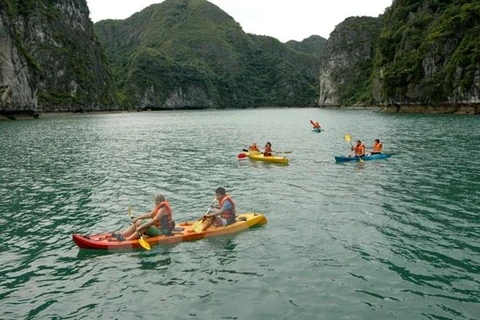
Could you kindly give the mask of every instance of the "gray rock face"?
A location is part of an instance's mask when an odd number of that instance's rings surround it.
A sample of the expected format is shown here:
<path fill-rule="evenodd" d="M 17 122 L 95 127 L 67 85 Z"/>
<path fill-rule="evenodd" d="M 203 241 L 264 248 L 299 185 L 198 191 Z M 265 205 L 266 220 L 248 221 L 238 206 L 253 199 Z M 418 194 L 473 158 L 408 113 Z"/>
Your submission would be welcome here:
<path fill-rule="evenodd" d="M 106 57 L 95 35 L 85 0 L 66 0 L 59 3 L 46 0 L 32 1 L 26 3 L 22 0 L 9 0 L 0 6 L 0 99 L 0 112 L 9 113 L 92 110 L 108 110 L 117 108 L 113 82 L 106 61 Z"/>
<path fill-rule="evenodd" d="M 0 12 L 0 110 L 8 112 L 13 112 L 17 110 L 24 111 L 37 111 L 37 99 L 29 79 L 29 73 L 26 60 L 20 55 L 14 43 L 9 25 L 5 25 L 5 12 Z"/>
<path fill-rule="evenodd" d="M 325 56 L 323 57 L 320 69 L 320 91 L 318 104 L 321 106 L 333 106 L 357 104 L 362 104 L 359 94 L 364 87 L 368 86 L 370 73 L 373 67 L 373 63 L 375 44 L 377 38 L 380 31 L 380 19 L 376 18 L 360 17 L 353 17 L 347 19 L 335 28 L 327 42 L 327 48 Z"/>

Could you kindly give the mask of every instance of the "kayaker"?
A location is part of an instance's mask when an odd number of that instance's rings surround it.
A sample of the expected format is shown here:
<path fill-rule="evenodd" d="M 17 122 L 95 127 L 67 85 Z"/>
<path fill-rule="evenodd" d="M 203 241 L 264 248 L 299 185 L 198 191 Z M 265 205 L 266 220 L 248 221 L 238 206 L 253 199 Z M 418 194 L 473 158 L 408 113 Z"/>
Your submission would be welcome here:
<path fill-rule="evenodd" d="M 354 151 L 354 155 L 352 156 L 360 157 L 365 156 L 365 145 L 359 140 L 357 140 L 356 143 L 356 145 L 351 147 L 351 150 Z M 349 155 L 350 157 L 353 155 Z"/>
<path fill-rule="evenodd" d="M 251 151 L 253 151 L 260 152 L 260 150 L 255 142 L 254 142 L 249 146 L 248 150 Z"/>
<path fill-rule="evenodd" d="M 222 187 L 218 187 L 215 191 L 215 193 L 218 205 L 211 206 L 215 212 L 207 214 L 203 218 L 203 222 L 202 231 L 204 231 L 210 227 L 213 223 L 216 227 L 226 226 L 235 222 L 236 220 L 235 208 L 235 204 L 233 200 L 230 196 L 226 194 L 226 190 Z"/>
<path fill-rule="evenodd" d="M 380 154 L 382 153 L 383 145 L 380 141 L 379 139 L 375 139 L 372 148 L 372 152 L 371 150 L 370 154 Z"/>
<path fill-rule="evenodd" d="M 317 121 L 313 124 L 313 128 L 316 129 L 321 129 L 321 126 L 319 122 Z"/>
<path fill-rule="evenodd" d="M 273 153 L 272 147 L 271 149 L 272 146 L 270 142 L 267 142 L 263 150 L 262 151 L 263 155 L 266 156 L 272 156 L 272 151 Z"/>
<path fill-rule="evenodd" d="M 131 240 L 138 239 L 142 233 L 151 236 L 158 236 L 162 234 L 168 235 L 172 234 L 175 224 L 172 219 L 172 211 L 169 203 L 162 194 L 158 193 L 154 195 L 155 206 L 151 212 L 147 212 L 132 220 L 133 224 L 126 230 L 120 233 L 119 235 L 113 234 L 111 235 L 122 241 L 122 237 L 126 240 Z"/>

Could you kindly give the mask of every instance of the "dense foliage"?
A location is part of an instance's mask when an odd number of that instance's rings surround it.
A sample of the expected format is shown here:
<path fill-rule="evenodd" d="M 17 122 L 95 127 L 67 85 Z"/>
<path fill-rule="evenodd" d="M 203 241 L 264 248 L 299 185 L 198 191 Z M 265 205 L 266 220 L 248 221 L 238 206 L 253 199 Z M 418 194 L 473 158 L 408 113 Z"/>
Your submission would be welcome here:
<path fill-rule="evenodd" d="M 318 49 L 314 47 L 310 53 L 307 48 L 299 51 L 289 47 L 273 38 L 246 34 L 231 17 L 214 5 L 204 0 L 169 0 L 151 6 L 123 21 L 106 20 L 95 24 L 95 29 L 109 56 L 119 90 L 122 102 L 131 107 L 156 108 L 235 107 L 288 106 L 314 105 L 318 95 L 318 60 L 313 51 Z"/>
<path fill-rule="evenodd" d="M 375 73 L 380 75 L 383 87 L 382 92 L 383 100 L 391 99 L 399 101 L 432 104 L 465 98 L 475 85 L 474 76 L 480 69 L 480 1 L 453 0 L 396 0 L 390 8 L 385 12 L 385 23 L 377 45 L 378 52 L 375 63 Z"/>

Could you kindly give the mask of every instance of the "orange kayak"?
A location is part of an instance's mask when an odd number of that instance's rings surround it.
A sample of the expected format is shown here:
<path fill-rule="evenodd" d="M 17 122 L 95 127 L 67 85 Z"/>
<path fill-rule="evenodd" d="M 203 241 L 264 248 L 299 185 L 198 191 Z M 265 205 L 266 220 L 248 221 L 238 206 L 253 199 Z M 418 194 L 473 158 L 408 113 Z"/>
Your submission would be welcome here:
<path fill-rule="evenodd" d="M 251 227 L 260 226 L 267 223 L 267 219 L 263 214 L 250 212 L 237 215 L 237 221 L 234 223 L 225 227 L 219 227 L 211 226 L 206 231 L 198 233 L 191 229 L 194 222 L 185 222 L 178 224 L 172 235 L 162 235 L 154 237 L 146 237 L 145 240 L 151 245 L 176 243 L 186 241 L 193 241 L 205 238 L 227 235 L 236 233 L 247 229 Z M 114 250 L 140 248 L 141 246 L 138 240 L 122 241 L 112 237 L 112 233 L 102 233 L 104 234 L 88 235 L 73 234 L 72 239 L 80 248 L 87 249 Z"/>

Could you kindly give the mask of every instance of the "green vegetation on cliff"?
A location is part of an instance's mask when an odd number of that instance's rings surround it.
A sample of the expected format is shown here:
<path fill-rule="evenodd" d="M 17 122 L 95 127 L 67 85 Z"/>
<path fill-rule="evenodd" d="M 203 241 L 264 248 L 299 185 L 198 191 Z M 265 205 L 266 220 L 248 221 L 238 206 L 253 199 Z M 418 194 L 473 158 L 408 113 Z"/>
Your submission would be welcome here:
<path fill-rule="evenodd" d="M 427 2 L 418 0 L 396 0 L 390 8 L 386 11 L 384 19 L 385 23 L 378 42 L 378 49 L 375 64 L 375 73 L 380 74 L 382 85 L 381 99 L 413 103 L 432 104 L 468 100 L 479 89 L 474 80 L 480 69 L 480 1 L 450 0 L 432 0 Z"/>
<path fill-rule="evenodd" d="M 123 103 L 130 107 L 153 108 L 197 108 L 210 107 L 225 108 L 232 107 L 299 106 L 313 105 L 318 96 L 318 58 L 312 53 L 292 49 L 273 38 L 250 35 L 243 32 L 240 26 L 227 14 L 214 5 L 204 0 L 167 0 L 162 3 L 153 5 L 125 20 L 119 21 L 107 20 L 96 23 L 95 28 L 100 40 L 106 48 Z"/>

